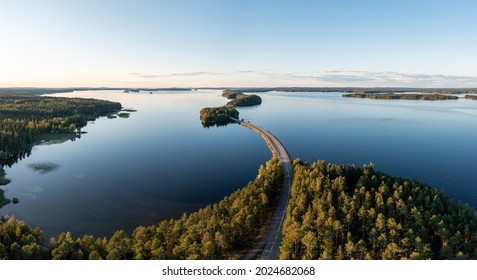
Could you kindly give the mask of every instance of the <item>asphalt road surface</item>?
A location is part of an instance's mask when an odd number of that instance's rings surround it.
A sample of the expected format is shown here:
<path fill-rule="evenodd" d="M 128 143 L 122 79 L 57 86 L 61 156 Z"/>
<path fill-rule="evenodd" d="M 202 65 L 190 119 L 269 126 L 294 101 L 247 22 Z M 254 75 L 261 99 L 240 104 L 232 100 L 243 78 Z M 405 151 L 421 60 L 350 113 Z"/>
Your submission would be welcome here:
<path fill-rule="evenodd" d="M 278 204 L 273 215 L 270 225 L 264 237 L 249 253 L 244 259 L 256 259 L 259 254 L 258 259 L 265 260 L 273 260 L 277 259 L 279 247 L 281 242 L 281 235 L 283 223 L 289 199 L 290 190 L 293 177 L 292 166 L 289 155 L 284 147 L 276 137 L 268 131 L 260 127 L 247 122 L 238 122 L 242 125 L 260 134 L 264 138 L 273 154 L 281 161 L 284 172 L 284 177 L 282 187 L 280 192 Z"/>

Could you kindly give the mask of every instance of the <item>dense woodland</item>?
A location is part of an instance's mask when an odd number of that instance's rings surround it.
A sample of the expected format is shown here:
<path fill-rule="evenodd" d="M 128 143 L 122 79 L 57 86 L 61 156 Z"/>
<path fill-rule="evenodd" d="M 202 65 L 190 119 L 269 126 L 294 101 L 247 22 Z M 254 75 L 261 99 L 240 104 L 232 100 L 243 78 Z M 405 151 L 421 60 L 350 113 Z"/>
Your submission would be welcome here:
<path fill-rule="evenodd" d="M 283 259 L 477 259 L 477 214 L 475 209 L 455 202 L 439 191 L 420 182 L 394 177 L 375 171 L 372 165 L 362 169 L 351 166 L 326 164 L 322 161 L 311 164 L 305 164 L 295 159 L 294 166 L 294 177 L 289 205 L 287 211 L 279 257 Z"/>
<path fill-rule="evenodd" d="M 350 94 L 342 94 L 343 97 L 361 98 L 378 99 L 395 99 L 416 100 L 456 100 L 459 98 L 453 95 L 435 94 L 407 94 L 385 93 L 352 93 Z"/>
<path fill-rule="evenodd" d="M 4 216 L 0 219 L 0 259 L 226 259 L 241 258 L 253 244 L 269 219 L 270 213 L 275 203 L 283 177 L 281 163 L 275 157 L 264 166 L 260 166 L 258 177 L 242 189 L 236 191 L 219 202 L 188 215 L 184 214 L 180 219 L 164 221 L 157 225 L 137 227 L 131 235 L 120 229 L 111 238 L 98 238 L 88 235 L 78 238 L 73 238 L 69 232 L 60 234 L 57 238 L 51 239 L 48 246 L 43 246 L 43 235 L 38 228 L 32 229 L 23 222 Z"/>

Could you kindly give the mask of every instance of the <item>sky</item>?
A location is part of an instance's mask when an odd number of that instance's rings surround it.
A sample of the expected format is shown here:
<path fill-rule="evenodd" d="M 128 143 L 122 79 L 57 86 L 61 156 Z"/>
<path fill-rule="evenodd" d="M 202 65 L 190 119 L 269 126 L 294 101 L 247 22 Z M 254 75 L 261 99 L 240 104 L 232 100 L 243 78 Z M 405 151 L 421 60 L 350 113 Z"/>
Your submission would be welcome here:
<path fill-rule="evenodd" d="M 429 87 L 477 87 L 477 1 L 449 0 L 348 0 L 283 0 L 130 0 L 0 0 L 0 87 L 206 87 L 353 86 L 374 87 L 378 86 Z"/>

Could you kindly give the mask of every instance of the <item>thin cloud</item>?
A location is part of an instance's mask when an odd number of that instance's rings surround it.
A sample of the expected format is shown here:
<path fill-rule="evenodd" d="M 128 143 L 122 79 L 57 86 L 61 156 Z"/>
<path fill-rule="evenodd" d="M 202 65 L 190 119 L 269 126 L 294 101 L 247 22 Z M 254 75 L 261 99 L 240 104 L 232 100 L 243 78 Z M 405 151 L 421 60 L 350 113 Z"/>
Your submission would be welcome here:
<path fill-rule="evenodd" d="M 272 80 L 280 79 L 283 80 L 310 82 L 320 83 L 319 82 L 338 84 L 345 86 L 354 86 L 358 85 L 369 86 L 417 86 L 430 87 L 434 86 L 469 87 L 473 87 L 477 86 L 477 76 L 471 76 L 444 75 L 440 74 L 418 74 L 394 72 L 350 71 L 329 70 L 323 71 L 299 73 L 295 72 L 285 73 L 277 73 L 264 71 L 260 73 L 262 77 Z"/>
<path fill-rule="evenodd" d="M 222 73 L 217 73 L 204 71 L 200 71 L 198 72 L 191 72 L 173 73 L 169 75 L 172 76 L 193 76 L 210 75 L 218 75 Z"/>
<path fill-rule="evenodd" d="M 264 70 L 241 70 L 226 72 L 217 72 L 203 71 L 187 72 L 165 73 L 161 74 L 140 72 L 133 72 L 129 74 L 137 78 L 142 78 L 152 82 L 159 78 L 186 77 L 197 77 L 204 76 L 204 80 L 209 76 L 223 76 L 219 79 L 224 82 L 236 80 L 237 81 L 243 80 L 243 83 L 249 86 L 258 85 L 292 84 L 292 85 L 313 86 L 327 85 L 332 86 L 354 86 L 385 87 L 389 86 L 396 87 L 477 87 L 477 76 L 468 76 L 433 74 L 423 74 L 407 73 L 388 71 L 379 72 L 375 71 L 349 70 L 332 70 L 300 72 L 282 72 L 270 69 Z"/>
<path fill-rule="evenodd" d="M 236 71 L 236 73 L 241 73 L 239 74 L 246 73 L 244 74 L 249 73 L 256 73 L 259 71 L 251 70 L 239 70 L 241 71 Z"/>

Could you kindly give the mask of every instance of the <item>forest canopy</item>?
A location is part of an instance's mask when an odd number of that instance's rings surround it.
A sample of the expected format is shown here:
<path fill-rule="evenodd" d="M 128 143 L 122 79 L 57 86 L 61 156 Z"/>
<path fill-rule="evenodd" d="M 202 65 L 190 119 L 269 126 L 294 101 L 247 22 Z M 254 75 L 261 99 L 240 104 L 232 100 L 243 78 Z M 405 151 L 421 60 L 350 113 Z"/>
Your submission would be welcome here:
<path fill-rule="evenodd" d="M 374 170 L 374 166 L 370 165 L 363 168 L 349 166 L 325 164 L 322 160 L 309 165 L 295 159 L 294 166 L 294 178 L 283 231 L 283 237 L 279 255 L 279 259 L 477 259 L 477 211 L 469 206 L 454 202 L 440 191 L 420 182 L 391 176 Z"/>
<path fill-rule="evenodd" d="M 200 112 L 200 117 L 203 127 L 207 127 L 215 125 L 219 126 L 234 122 L 231 118 L 238 119 L 239 113 L 235 108 L 227 106 L 220 106 L 222 107 L 207 108 L 203 108 Z"/>

